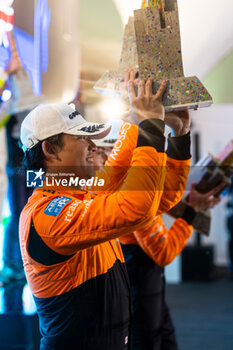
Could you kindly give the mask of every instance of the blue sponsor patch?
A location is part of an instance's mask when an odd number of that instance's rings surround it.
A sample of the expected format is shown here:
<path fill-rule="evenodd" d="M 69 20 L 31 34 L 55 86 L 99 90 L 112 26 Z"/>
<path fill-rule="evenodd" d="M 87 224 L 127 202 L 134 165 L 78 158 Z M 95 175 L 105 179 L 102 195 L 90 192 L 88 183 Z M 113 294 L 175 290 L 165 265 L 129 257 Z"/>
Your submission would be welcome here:
<path fill-rule="evenodd" d="M 55 217 L 59 215 L 62 209 L 68 202 L 72 200 L 71 198 L 67 197 L 57 197 L 51 201 L 47 206 L 44 211 L 45 214 L 48 215 L 53 216 Z"/>

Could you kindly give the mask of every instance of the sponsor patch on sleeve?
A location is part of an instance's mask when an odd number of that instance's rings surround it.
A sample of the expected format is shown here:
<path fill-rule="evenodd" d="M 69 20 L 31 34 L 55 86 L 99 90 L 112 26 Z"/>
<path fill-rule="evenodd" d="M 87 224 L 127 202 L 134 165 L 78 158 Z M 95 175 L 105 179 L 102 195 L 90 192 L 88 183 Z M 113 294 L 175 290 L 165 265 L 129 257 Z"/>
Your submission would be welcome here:
<path fill-rule="evenodd" d="M 64 197 L 57 197 L 52 200 L 47 206 L 44 211 L 45 214 L 47 215 L 54 216 L 54 217 L 58 216 L 65 205 L 72 200 L 71 198 L 63 196 Z"/>

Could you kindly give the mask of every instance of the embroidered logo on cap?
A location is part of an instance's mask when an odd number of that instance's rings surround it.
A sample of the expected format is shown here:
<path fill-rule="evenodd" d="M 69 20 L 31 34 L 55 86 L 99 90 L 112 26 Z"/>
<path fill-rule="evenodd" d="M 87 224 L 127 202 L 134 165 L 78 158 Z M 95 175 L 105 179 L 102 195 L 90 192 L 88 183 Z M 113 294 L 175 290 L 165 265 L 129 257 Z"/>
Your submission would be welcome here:
<path fill-rule="evenodd" d="M 99 129 L 104 128 L 104 124 L 100 124 L 96 125 L 92 125 L 81 128 L 80 130 L 85 132 L 92 133 L 99 131 Z"/>
<path fill-rule="evenodd" d="M 114 144 L 116 141 L 116 139 L 107 139 L 102 141 L 105 143 L 110 143 Z"/>
<path fill-rule="evenodd" d="M 78 115 L 79 115 L 81 114 L 77 111 L 75 111 L 69 115 L 69 119 L 73 120 L 71 119 L 73 119 Z"/>

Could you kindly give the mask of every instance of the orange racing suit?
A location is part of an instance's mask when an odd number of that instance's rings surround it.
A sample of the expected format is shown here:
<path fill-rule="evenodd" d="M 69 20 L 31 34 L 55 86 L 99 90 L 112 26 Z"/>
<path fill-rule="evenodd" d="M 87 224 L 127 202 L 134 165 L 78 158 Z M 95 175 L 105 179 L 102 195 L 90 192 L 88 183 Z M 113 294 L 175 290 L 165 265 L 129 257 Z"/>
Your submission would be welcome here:
<path fill-rule="evenodd" d="M 26 276 L 35 300 L 39 317 L 42 336 L 41 349 L 84 349 L 93 350 L 101 349 L 121 350 L 129 348 L 131 304 L 128 278 L 120 245 L 116 238 L 122 235 L 136 230 L 150 224 L 157 213 L 160 203 L 166 170 L 165 166 L 167 157 L 164 151 L 164 138 L 157 128 L 149 128 L 155 136 L 152 145 L 147 142 L 148 126 L 146 120 L 141 127 L 145 135 L 138 133 L 138 143 L 132 154 L 131 166 L 118 191 L 95 196 L 85 191 L 71 189 L 46 187 L 36 189 L 22 212 L 20 220 L 20 242 Z M 140 167 L 140 176 L 135 175 L 134 167 Z M 134 189 L 141 188 L 140 192 Z M 134 185 L 132 190 L 132 181 Z"/>
<path fill-rule="evenodd" d="M 191 234 L 193 229 L 190 224 L 193 213 L 192 211 L 187 210 L 183 218 L 178 218 L 169 230 L 166 229 L 161 215 L 157 215 L 151 224 L 130 234 L 120 237 L 123 251 L 129 275 L 133 306 L 133 320 L 132 349 L 143 350 L 176 350 L 177 346 L 175 336 L 174 329 L 168 308 L 165 299 L 165 283 L 163 270 L 162 266 L 169 264 L 182 250 Z M 190 161 L 188 135 L 175 140 L 175 145 L 168 147 L 167 169 L 163 195 L 161 199 L 160 207 L 158 211 L 166 209 L 180 199 L 185 187 Z M 126 165 L 131 155 L 129 149 L 124 161 Z M 183 154 L 179 155 L 179 148 L 184 148 Z M 135 136 L 131 133 L 131 137 L 135 140 Z"/>

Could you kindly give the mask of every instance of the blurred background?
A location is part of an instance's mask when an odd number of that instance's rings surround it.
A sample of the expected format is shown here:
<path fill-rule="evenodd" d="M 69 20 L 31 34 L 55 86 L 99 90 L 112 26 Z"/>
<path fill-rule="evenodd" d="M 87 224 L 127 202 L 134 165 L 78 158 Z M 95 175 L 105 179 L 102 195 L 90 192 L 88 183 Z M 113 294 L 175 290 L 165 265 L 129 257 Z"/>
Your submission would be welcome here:
<path fill-rule="evenodd" d="M 68 0 L 64 1 L 50 0 L 0 0 L 0 13 L 12 7 L 14 11 L 14 38 L 21 63 L 32 84 L 32 101 L 28 100 L 28 105 L 14 107 L 12 116 L 19 115 L 11 126 L 9 122 L 0 123 L 0 219 L 0 265 L 4 270 L 4 235 L 12 218 L 12 208 L 8 184 L 18 181 L 13 178 L 9 179 L 15 166 L 11 161 L 12 148 L 11 143 L 18 139 L 17 129 L 22 121 L 24 112 L 32 107 L 35 95 L 40 101 L 53 102 L 61 101 L 79 103 L 87 120 L 98 121 L 116 120 L 113 138 L 117 135 L 117 127 L 123 108 L 116 100 L 104 97 L 93 89 L 94 83 L 108 70 L 117 69 L 121 53 L 122 40 L 124 27 L 133 11 L 141 7 L 141 0 Z M 180 255 L 166 270 L 168 289 L 168 298 L 176 327 L 180 349 L 220 349 L 233 349 L 233 282 L 231 278 L 229 250 L 229 232 L 226 225 L 227 211 L 227 203 L 232 199 L 227 189 L 222 201 L 211 213 L 211 229 L 209 237 L 201 237 L 195 232 L 187 244 L 196 248 L 191 266 L 187 268 L 188 278 L 184 278 L 184 263 Z M 214 99 L 213 107 L 192 111 L 192 152 L 196 161 L 208 152 L 217 155 L 233 137 L 233 23 L 232 19 L 233 5 L 232 0 L 204 0 L 178 0 L 183 60 L 185 76 L 196 75 L 204 84 Z M 22 349 L 37 349 L 39 337 L 34 305 L 29 288 L 21 278 L 11 284 L 3 272 L 0 307 L 1 312 L 0 325 L 0 349 L 14 349 L 18 340 Z M 11 47 L 7 44 L 6 24 L 0 16 L 0 67 L 6 69 L 11 56 Z M 10 346 L 8 342 L 7 331 L 2 334 L 2 330 L 17 323 L 17 317 L 20 317 L 22 328 L 16 332 Z M 19 97 L 24 101 L 25 87 L 18 82 Z M 172 222 L 170 218 L 164 218 L 168 227 Z M 14 196 L 14 205 L 20 200 Z"/>

